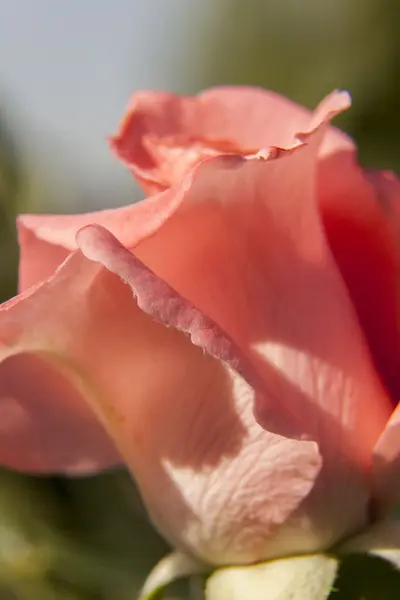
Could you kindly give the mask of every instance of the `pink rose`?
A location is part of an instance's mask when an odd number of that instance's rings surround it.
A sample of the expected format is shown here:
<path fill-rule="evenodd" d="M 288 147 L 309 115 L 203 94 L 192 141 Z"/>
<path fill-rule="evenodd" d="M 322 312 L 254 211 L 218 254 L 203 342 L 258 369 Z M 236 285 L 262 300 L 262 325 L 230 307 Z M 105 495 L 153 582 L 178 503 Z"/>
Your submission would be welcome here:
<path fill-rule="evenodd" d="M 152 520 L 173 545 L 214 564 L 240 564 L 325 549 L 380 517 L 400 499 L 400 422 L 397 404 L 400 396 L 399 275 L 400 184 L 391 173 L 365 173 L 357 164 L 353 142 L 327 121 L 350 104 L 347 93 L 334 92 L 312 113 L 270 92 L 245 88 L 220 88 L 189 98 L 151 92 L 136 94 L 112 146 L 151 196 L 147 200 L 119 209 L 74 216 L 23 215 L 18 221 L 21 248 L 20 295 L 2 305 L 0 315 L 0 460 L 15 469 L 35 471 L 91 472 L 125 460 L 137 482 Z"/>

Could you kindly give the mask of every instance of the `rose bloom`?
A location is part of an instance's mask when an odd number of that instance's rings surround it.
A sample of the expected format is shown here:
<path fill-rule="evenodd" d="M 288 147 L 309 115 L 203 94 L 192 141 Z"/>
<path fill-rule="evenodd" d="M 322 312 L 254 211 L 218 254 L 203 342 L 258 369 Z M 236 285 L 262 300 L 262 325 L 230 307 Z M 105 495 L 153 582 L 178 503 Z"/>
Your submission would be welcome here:
<path fill-rule="evenodd" d="M 126 207 L 79 215 L 23 215 L 17 219 L 21 251 L 19 294 L 0 307 L 0 461 L 15 470 L 85 474 L 125 462 L 135 478 L 153 523 L 173 546 L 212 565 L 235 565 L 322 551 L 384 517 L 400 498 L 400 435 L 399 236 L 400 184 L 389 172 L 366 172 L 358 165 L 354 144 L 345 134 L 329 125 L 329 120 L 350 105 L 346 92 L 333 92 L 313 113 L 271 92 L 249 88 L 214 88 L 192 98 L 152 92 L 136 93 L 111 145 L 149 196 L 144 200 Z"/>

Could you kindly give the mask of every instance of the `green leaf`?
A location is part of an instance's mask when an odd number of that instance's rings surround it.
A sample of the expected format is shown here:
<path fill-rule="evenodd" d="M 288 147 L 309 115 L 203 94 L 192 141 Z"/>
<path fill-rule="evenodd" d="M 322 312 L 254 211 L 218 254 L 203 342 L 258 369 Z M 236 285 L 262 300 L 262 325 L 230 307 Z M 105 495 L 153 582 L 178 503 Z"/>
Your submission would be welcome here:
<path fill-rule="evenodd" d="M 399 600 L 400 596 L 400 572 L 393 567 L 390 563 L 381 558 L 364 554 L 354 554 L 342 557 L 337 579 L 334 583 L 334 589 L 329 597 L 329 600 Z"/>

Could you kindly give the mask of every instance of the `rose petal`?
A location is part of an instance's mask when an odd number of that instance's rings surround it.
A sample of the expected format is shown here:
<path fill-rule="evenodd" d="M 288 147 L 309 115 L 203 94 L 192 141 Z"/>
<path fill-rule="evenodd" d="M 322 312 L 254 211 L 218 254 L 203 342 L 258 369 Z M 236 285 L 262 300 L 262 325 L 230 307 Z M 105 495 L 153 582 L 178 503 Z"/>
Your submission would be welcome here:
<path fill-rule="evenodd" d="M 332 93 L 320 103 L 313 115 L 304 109 L 270 92 L 249 88 L 217 88 L 191 98 L 151 92 L 135 95 L 120 130 L 112 143 L 121 157 L 148 186 L 165 187 L 180 179 L 184 173 L 205 157 L 215 154 L 238 152 L 244 154 L 272 144 L 292 146 L 295 132 L 303 129 L 310 130 L 324 120 L 330 112 L 347 108 L 350 103 L 349 95 L 340 91 Z M 332 128 L 322 147 L 318 169 L 318 194 L 323 218 L 330 244 L 354 303 L 379 373 L 396 403 L 400 396 L 398 372 L 400 367 L 400 341 L 397 308 L 399 301 L 397 287 L 399 276 L 398 257 L 400 253 L 389 224 L 362 172 L 356 164 L 353 145 L 345 135 Z M 379 188 L 389 187 L 388 181 L 380 183 Z M 387 188 L 382 194 L 390 195 Z"/>
<path fill-rule="evenodd" d="M 75 475 L 90 473 L 122 463 L 121 458 L 86 404 L 84 397 L 71 383 L 68 377 L 59 366 L 52 364 L 51 358 L 39 352 L 27 350 L 4 359 L 0 364 L 0 462 L 16 470 L 46 473 L 62 472 Z M 0 352 L 4 357 L 5 347 L 0 345 Z M 4 316 L 0 314 L 0 323 L 4 323 Z"/>
<path fill-rule="evenodd" d="M 315 508 L 324 501 L 324 514 L 330 513 L 339 536 L 364 519 L 366 497 L 364 488 L 353 471 L 370 460 L 370 452 L 390 412 L 390 406 L 375 376 L 345 289 L 330 255 L 319 218 L 314 189 L 315 165 L 320 131 L 307 140 L 308 145 L 290 153 L 277 153 L 275 160 L 228 158 L 210 160 L 190 175 L 180 187 L 152 199 L 156 204 L 168 198 L 166 216 L 152 231 L 153 235 L 136 245 L 141 236 L 130 239 L 129 226 L 116 233 L 120 240 L 156 272 L 227 331 L 246 356 L 244 374 L 257 388 L 261 378 L 264 399 L 257 398 L 258 415 L 266 428 L 288 435 L 310 435 L 320 443 L 326 467 L 310 499 Z M 337 499 L 347 485 L 352 485 L 352 500 L 343 515 L 339 514 Z M 256 366 L 258 373 L 249 375 L 248 360 Z M 147 226 L 145 218 L 138 222 L 139 231 Z"/>
<path fill-rule="evenodd" d="M 390 414 L 391 406 L 379 383 L 347 292 L 330 253 L 315 196 L 315 164 L 318 142 L 315 135 L 307 145 L 273 160 L 245 160 L 238 157 L 224 157 L 207 160 L 192 174 L 182 204 L 156 233 L 135 246 L 134 252 L 145 263 L 227 332 L 241 350 L 256 366 L 265 383 L 264 404 L 258 403 L 258 415 L 266 427 L 284 435 L 307 433 L 335 454 L 339 447 L 356 461 L 369 462 L 371 451 Z"/>
<path fill-rule="evenodd" d="M 231 383 L 235 407 L 233 421 L 227 413 L 222 419 L 223 406 L 215 406 L 215 397 L 202 398 L 203 419 L 198 422 L 198 440 L 193 429 L 190 433 L 197 454 L 207 456 L 213 449 L 213 443 L 224 433 L 227 442 L 238 428 L 238 416 L 243 435 L 241 448 L 231 453 L 228 461 L 215 462 L 211 468 L 199 472 L 195 465 L 176 465 L 166 457 L 164 468 L 179 489 L 187 504 L 196 515 L 202 515 L 198 522 L 191 523 L 186 535 L 189 547 L 206 561 L 218 563 L 246 562 L 275 554 L 277 545 L 280 553 L 291 551 L 295 542 L 275 533 L 273 527 L 283 522 L 312 488 L 320 463 L 315 446 L 284 439 L 266 432 L 256 423 L 252 414 L 255 392 L 239 377 L 228 369 L 228 378 Z M 146 268 L 107 231 L 97 226 L 90 226 L 78 232 L 78 243 L 86 257 L 100 262 L 130 285 L 141 309 L 157 320 L 189 334 L 193 343 L 238 369 L 247 371 L 239 352 L 229 340 L 221 336 L 218 329 L 192 305 L 181 298 L 167 285 Z M 314 548 L 322 543 L 319 531 L 304 531 L 298 542 L 301 547 Z M 124 454 L 140 484 L 129 437 L 120 430 L 115 436 L 128 441 Z M 206 380 L 202 372 L 194 372 L 191 378 L 186 375 L 185 381 Z M 173 528 L 174 518 L 180 520 L 182 516 L 173 514 L 171 508 L 167 527 Z M 177 414 L 176 428 L 186 430 L 181 415 Z M 330 537 L 333 533 L 330 522 L 323 535 Z M 252 505 L 251 515 L 246 514 L 250 496 Z M 219 429 L 214 441 L 212 422 Z M 153 495 L 147 499 L 149 505 L 156 502 Z M 265 541 L 272 535 L 274 539 L 272 545 Z M 164 415 L 161 422 L 164 427 L 168 419 Z M 149 449 L 145 456 L 153 454 L 155 449 Z M 164 494 L 164 511 L 168 510 Z M 207 399 L 212 403 L 213 411 L 207 404 Z M 164 432 L 163 445 L 167 442 Z M 208 383 L 207 390 L 213 391 Z"/>
<path fill-rule="evenodd" d="M 37 381 L 37 396 L 48 390 L 41 398 L 40 411 L 24 430 L 13 430 L 22 448 L 28 455 L 30 439 L 39 440 L 37 432 L 30 431 L 40 422 L 46 423 L 56 405 L 61 420 L 79 392 L 110 434 L 132 470 L 154 521 L 173 543 L 188 549 L 211 562 L 253 561 L 274 552 L 272 545 L 266 547 L 266 541 L 291 515 L 312 489 L 322 464 L 315 443 L 286 440 L 265 432 L 255 421 L 252 412 L 254 391 L 226 364 L 235 360 L 232 343 L 221 336 L 217 327 L 153 275 L 106 231 L 98 227 L 88 227 L 79 233 L 79 242 L 91 259 L 105 263 L 109 271 L 76 251 L 63 264 L 51 279 L 6 306 L 0 313 L 1 360 L 27 353 L 39 354 L 57 374 L 58 398 L 49 384 L 46 369 Z M 21 387 L 15 391 L 19 403 L 28 413 L 32 382 L 22 360 L 17 371 Z M 299 542 L 302 548 L 323 543 L 318 535 L 305 531 Z M 79 450 L 71 431 L 70 451 L 74 459 Z M 204 349 L 210 348 L 226 361 L 211 357 Z M 193 345 L 183 332 L 188 332 L 200 347 Z M 64 456 L 59 468 L 69 466 L 68 457 Z M 64 441 L 59 422 L 56 426 L 62 445 Z M 174 326 L 169 328 L 155 322 L 154 318 Z M 87 424 L 83 422 L 77 424 L 83 433 Z M 55 439 L 54 456 L 60 456 Z M 48 456 L 53 469 L 55 457 Z M 142 311 L 132 296 L 132 290 L 136 296 Z M 40 467 L 44 470 L 49 467 L 43 462 Z"/>
<path fill-rule="evenodd" d="M 288 435 L 304 433 L 304 424 L 308 423 L 328 445 L 331 438 L 337 447 L 341 438 L 334 430 L 332 420 L 327 418 L 322 432 L 320 420 L 310 419 L 316 404 L 313 390 L 306 389 L 305 395 L 313 397 L 308 413 L 305 409 L 304 390 L 281 390 L 282 378 L 274 372 L 284 367 L 295 386 L 312 379 L 305 373 L 293 374 L 300 369 L 311 369 L 324 374 L 322 378 L 330 393 L 325 395 L 323 406 L 336 419 L 350 418 L 349 437 L 353 452 L 359 452 L 366 460 L 389 414 L 390 409 L 375 381 L 346 293 L 327 249 L 316 205 L 314 179 L 318 144 L 311 140 L 309 146 L 265 162 L 261 158 L 243 162 L 237 157 L 212 160 L 190 176 L 179 186 L 137 205 L 114 211 L 105 211 L 76 218 L 70 217 L 41 218 L 23 217 L 23 226 L 29 228 L 40 242 L 49 241 L 72 249 L 77 226 L 93 221 L 105 224 L 125 246 L 135 251 L 142 260 L 214 320 L 254 357 L 254 350 L 268 357 L 259 367 L 267 377 L 270 406 L 262 406 L 259 413 L 268 411 L 268 427 Z M 343 396 L 342 391 L 334 390 L 330 383 L 335 380 L 348 389 L 348 396 L 364 397 L 363 403 L 351 401 L 351 416 L 340 408 L 346 404 L 346 394 L 338 405 L 330 396 Z M 336 94 L 329 98 L 319 112 L 328 116 L 348 103 L 347 95 Z M 354 392 L 353 378 L 362 386 L 368 391 Z M 292 412 L 297 423 L 291 432 L 288 412 Z M 362 410 L 371 416 L 359 423 Z M 32 244 L 24 255 L 34 257 Z M 328 328 L 332 335 L 320 336 Z M 348 347 L 347 358 L 341 347 Z M 263 331 L 270 333 L 263 340 Z M 317 302 L 319 308 L 310 309 Z"/>
<path fill-rule="evenodd" d="M 399 374 L 400 366 L 399 286 L 400 276 L 400 183 L 394 174 L 386 172 L 368 173 L 368 180 L 373 187 L 361 198 L 362 202 L 351 202 L 358 195 L 349 196 L 347 203 L 337 201 L 336 206 L 337 216 L 342 211 L 342 225 L 338 228 L 335 240 L 338 245 L 336 256 L 347 282 L 372 350 L 374 358 L 384 382 L 391 393 L 394 404 L 398 403 L 400 396 Z M 400 501 L 400 413 L 398 405 L 375 446 L 373 454 L 373 471 L 376 505 L 379 514 L 386 514 Z"/>
<path fill-rule="evenodd" d="M 54 215 L 30 214 L 20 215 L 17 220 L 20 247 L 19 290 L 21 292 L 51 276 L 55 270 L 71 252 L 77 248 L 76 235 L 80 228 L 93 223 L 106 226 L 108 230 L 118 235 L 121 240 L 133 247 L 143 238 L 153 233 L 169 216 L 179 204 L 181 200 L 182 193 L 172 193 L 168 191 L 157 196 L 129 206 L 114 209 L 74 215 Z"/>
<path fill-rule="evenodd" d="M 177 96 L 172 94 L 152 92 L 141 92 L 133 96 L 118 133 L 111 140 L 111 145 L 121 160 L 126 163 L 149 194 L 162 190 L 179 181 L 184 174 L 204 158 L 218 154 L 236 153 L 241 154 L 252 154 L 263 148 L 275 146 L 287 149 L 296 145 L 296 134 L 314 128 L 336 102 L 340 94 L 332 94 L 318 107 L 314 119 L 310 111 L 271 91 L 247 87 L 221 87 L 208 90 L 194 97 Z M 332 153 L 340 148 L 348 150 L 354 147 L 345 135 L 331 128 L 321 154 Z"/>
<path fill-rule="evenodd" d="M 332 557 L 323 555 L 312 555 L 278 560 L 248 567 L 237 567 L 218 570 L 208 579 L 206 587 L 206 600 L 323 600 L 327 598 L 332 590 L 338 569 L 338 560 Z"/>
<path fill-rule="evenodd" d="M 395 200 L 395 181 L 389 181 L 389 176 L 384 173 L 376 173 L 367 178 L 360 168 L 347 159 L 336 157 L 337 183 L 333 186 L 326 185 L 326 192 L 320 200 L 321 213 L 330 246 L 350 294 L 377 368 L 396 405 L 400 398 L 400 328 L 399 324 L 400 238 L 400 186 L 397 182 L 397 204 Z"/>
<path fill-rule="evenodd" d="M 47 240 L 43 240 L 35 233 L 35 227 L 39 227 L 46 222 L 46 216 L 38 215 L 26 215 L 28 226 L 24 226 L 24 216 L 17 217 L 17 224 L 20 250 L 18 292 L 23 292 L 51 276 L 57 268 L 68 256 L 69 250 L 56 242 L 49 244 Z M 56 222 L 56 216 L 50 216 L 51 222 Z"/>
<path fill-rule="evenodd" d="M 378 441 L 373 452 L 373 478 L 374 490 L 378 514 L 383 515 L 387 514 L 400 500 L 400 404 L 392 415 Z"/>
<path fill-rule="evenodd" d="M 369 180 L 375 189 L 379 202 L 383 208 L 389 215 L 395 226 L 399 229 L 400 213 L 400 179 L 396 174 L 390 171 L 371 171 L 367 174 Z"/>
<path fill-rule="evenodd" d="M 391 406 L 378 381 L 345 288 L 330 255 L 315 202 L 312 183 L 314 151 L 311 144 L 275 160 L 228 158 L 212 159 L 202 164 L 191 176 L 182 205 L 156 233 L 135 247 L 135 254 L 229 333 L 245 355 L 255 364 L 264 383 L 263 399 L 257 399 L 257 414 L 265 429 L 285 435 L 309 435 L 321 445 L 326 469 L 313 499 L 315 508 L 322 503 L 340 535 L 365 517 L 365 499 L 353 465 L 369 465 L 371 451 L 390 414 Z M 352 488 L 347 510 L 340 515 L 339 498 L 347 486 Z"/>

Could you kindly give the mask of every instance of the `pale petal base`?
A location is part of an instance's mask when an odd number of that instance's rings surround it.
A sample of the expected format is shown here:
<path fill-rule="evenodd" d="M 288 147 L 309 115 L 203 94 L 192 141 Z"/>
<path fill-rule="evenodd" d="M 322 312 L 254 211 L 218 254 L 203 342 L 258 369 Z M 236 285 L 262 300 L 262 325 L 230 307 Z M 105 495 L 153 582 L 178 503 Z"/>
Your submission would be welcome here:
<path fill-rule="evenodd" d="M 235 567 L 218 570 L 209 578 L 206 588 L 206 600 L 266 600 L 324 600 L 329 597 L 338 569 L 338 562 L 335 558 L 320 554 L 283 559 L 246 567 Z"/>

